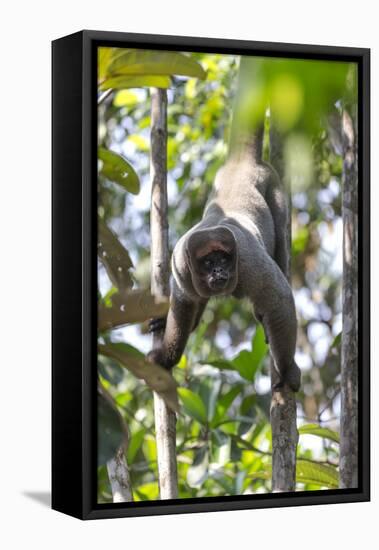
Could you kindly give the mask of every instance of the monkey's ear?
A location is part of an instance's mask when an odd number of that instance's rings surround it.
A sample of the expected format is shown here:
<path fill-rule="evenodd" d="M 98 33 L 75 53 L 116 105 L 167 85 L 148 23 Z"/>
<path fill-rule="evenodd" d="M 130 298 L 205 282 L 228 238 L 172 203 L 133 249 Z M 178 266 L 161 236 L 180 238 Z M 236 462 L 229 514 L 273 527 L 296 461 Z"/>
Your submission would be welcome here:
<path fill-rule="evenodd" d="M 214 227 L 203 229 L 193 232 L 189 237 L 187 244 L 187 251 L 191 261 L 194 261 L 209 254 L 214 251 L 222 251 L 231 254 L 235 254 L 236 250 L 236 241 L 232 231 L 225 227 L 217 226 Z"/>

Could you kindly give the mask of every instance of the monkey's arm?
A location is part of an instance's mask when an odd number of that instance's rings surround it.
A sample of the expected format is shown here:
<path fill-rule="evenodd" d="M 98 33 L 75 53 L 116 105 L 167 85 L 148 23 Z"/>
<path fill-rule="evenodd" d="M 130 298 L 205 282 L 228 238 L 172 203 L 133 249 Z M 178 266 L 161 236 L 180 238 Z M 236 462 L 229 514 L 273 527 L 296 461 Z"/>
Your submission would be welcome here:
<path fill-rule="evenodd" d="M 167 317 L 162 345 L 149 353 L 149 358 L 153 361 L 167 368 L 171 368 L 180 360 L 187 342 L 190 332 L 195 329 L 200 319 L 205 307 L 206 303 L 198 303 L 187 298 L 182 294 L 174 283 L 170 301 L 170 308 Z"/>
<path fill-rule="evenodd" d="M 273 385 L 279 387 L 286 383 L 296 392 L 300 386 L 300 370 L 294 361 L 294 357 L 296 348 L 297 324 L 295 306 L 292 291 L 282 272 L 271 258 L 266 258 L 264 271 L 262 279 L 263 283 L 259 291 L 254 293 L 252 299 L 256 312 L 262 321 L 279 381 Z"/>

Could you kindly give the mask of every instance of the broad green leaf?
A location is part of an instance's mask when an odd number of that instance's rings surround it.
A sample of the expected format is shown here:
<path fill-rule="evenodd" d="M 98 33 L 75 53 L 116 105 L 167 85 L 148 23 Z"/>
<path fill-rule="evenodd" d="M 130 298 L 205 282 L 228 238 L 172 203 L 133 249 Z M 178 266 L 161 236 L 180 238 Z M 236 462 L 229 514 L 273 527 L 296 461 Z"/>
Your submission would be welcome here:
<path fill-rule="evenodd" d="M 305 434 L 315 435 L 339 443 L 340 440 L 338 432 L 332 430 L 328 428 L 323 427 L 317 424 L 309 424 L 301 426 L 298 430 L 300 435 Z"/>
<path fill-rule="evenodd" d="M 143 442 L 143 451 L 145 456 L 148 461 L 153 462 L 157 460 L 157 454 L 156 441 L 154 436 L 150 434 L 146 434 L 146 435 Z"/>
<path fill-rule="evenodd" d="M 254 480 L 258 479 L 267 480 L 271 479 L 271 470 L 266 470 L 268 471 L 262 470 L 261 471 L 257 471 L 248 476 L 250 480 L 251 479 Z"/>
<path fill-rule="evenodd" d="M 115 235 L 108 227 L 102 219 L 98 217 L 98 255 L 106 270 L 109 277 L 114 285 L 120 290 L 124 290 L 133 286 L 133 281 L 128 270 L 133 267 L 133 265 L 128 252 Z"/>
<path fill-rule="evenodd" d="M 98 370 L 99 374 L 113 386 L 117 386 L 124 378 L 124 372 L 117 362 L 111 359 L 98 356 Z"/>
<path fill-rule="evenodd" d="M 253 357 L 253 353 L 246 350 L 242 350 L 232 361 L 235 368 L 239 373 L 242 377 L 251 382 L 254 380 L 255 375 L 257 367 L 256 363 L 254 361 Z"/>
<path fill-rule="evenodd" d="M 307 461 L 299 459 L 298 458 L 296 466 L 296 483 L 311 483 L 321 487 L 326 487 L 331 489 L 339 487 L 339 475 L 337 469 L 332 466 L 318 463 L 315 461 Z M 271 479 L 272 472 L 271 465 L 265 465 L 264 470 L 251 473 L 248 477 L 251 479 Z"/>
<path fill-rule="evenodd" d="M 123 391 L 125 392 L 118 393 L 115 399 L 115 400 L 117 404 L 122 409 L 124 408 L 132 401 L 133 397 L 133 393 L 130 391 Z"/>
<path fill-rule="evenodd" d="M 205 405 L 207 413 L 207 418 L 209 422 L 213 419 L 215 412 L 216 403 L 217 397 L 219 393 L 221 384 L 221 380 L 216 380 L 208 378 L 205 378 L 201 380 L 199 388 L 199 395 Z"/>
<path fill-rule="evenodd" d="M 342 332 L 339 332 L 335 337 L 330 347 L 331 349 L 340 347 L 341 344 Z"/>
<path fill-rule="evenodd" d="M 183 53 L 166 51 L 152 50 L 127 50 L 115 59 L 114 59 L 108 68 L 108 76 L 111 77 L 122 75 L 176 75 L 195 77 L 202 79 L 206 78 L 206 73 L 199 63 Z"/>
<path fill-rule="evenodd" d="M 109 460 L 115 456 L 119 448 L 127 443 L 127 432 L 125 424 L 113 401 L 112 397 L 108 394 L 104 388 L 99 385 L 98 390 L 98 454 L 98 464 L 104 464 Z"/>
<path fill-rule="evenodd" d="M 208 453 L 208 449 L 207 445 L 205 445 L 199 449 L 195 450 L 195 455 L 193 463 L 187 472 L 187 482 L 189 486 L 193 488 L 199 488 L 206 479 L 208 475 L 209 458 Z"/>
<path fill-rule="evenodd" d="M 239 495 L 241 495 L 243 491 L 243 486 L 246 475 L 246 471 L 241 470 L 237 473 L 234 484 L 234 494 Z"/>
<path fill-rule="evenodd" d="M 184 409 L 185 413 L 199 422 L 203 424 L 207 424 L 207 414 L 205 406 L 203 402 L 199 396 L 187 388 L 182 387 L 177 390 Z"/>
<path fill-rule="evenodd" d="M 296 255 L 304 251 L 307 245 L 309 238 L 309 229 L 306 227 L 297 227 L 293 234 L 292 239 L 292 255 Z"/>
<path fill-rule="evenodd" d="M 271 119 L 275 121 L 275 126 L 283 133 L 300 129 L 313 133 L 320 128 L 320 123 L 326 115 L 330 113 L 337 101 L 347 95 L 346 79 L 349 63 L 322 60 L 316 61 L 293 59 L 274 59 L 254 57 L 243 57 L 240 65 L 239 86 L 237 94 L 236 108 L 233 114 L 236 125 L 239 129 L 251 130 L 263 119 L 267 105 L 270 105 Z M 315 89 L 319 90 L 318 94 L 313 93 Z M 353 97 L 356 93 L 357 86 L 352 86 L 356 89 Z"/>
<path fill-rule="evenodd" d="M 296 482 L 307 483 L 311 483 L 330 488 L 339 488 L 339 475 L 337 469 L 332 466 L 315 462 L 300 460 L 298 458 L 296 468 Z"/>
<path fill-rule="evenodd" d="M 240 407 L 240 411 L 242 415 L 247 415 L 251 410 L 253 408 L 256 406 L 256 396 L 255 394 L 251 394 L 244 397 Z"/>
<path fill-rule="evenodd" d="M 110 343 L 106 345 L 98 344 L 98 354 L 113 358 L 137 377 L 144 380 L 152 390 L 160 394 L 170 408 L 174 411 L 178 411 L 179 409 L 176 390 L 177 384 L 169 371 L 157 365 L 151 363 L 134 347 L 124 343 Z"/>
<path fill-rule="evenodd" d="M 177 368 L 182 369 L 186 369 L 187 367 L 187 359 L 185 355 L 182 355 L 180 360 L 178 364 L 177 363 Z"/>
<path fill-rule="evenodd" d="M 211 425 L 213 427 L 217 426 L 218 423 L 223 420 L 229 408 L 236 397 L 242 390 L 244 386 L 240 385 L 234 387 L 221 397 L 218 398 L 216 404 L 216 409 L 215 414 L 212 420 Z"/>
<path fill-rule="evenodd" d="M 265 341 L 265 337 L 263 329 L 261 326 L 257 326 L 252 343 L 252 351 L 243 350 L 234 358 L 230 361 L 222 360 L 213 360 L 206 363 L 221 369 L 237 370 L 242 377 L 251 382 L 253 381 L 258 370 L 261 365 L 263 360 L 267 353 L 268 347 Z"/>
<path fill-rule="evenodd" d="M 218 398 L 217 406 L 225 412 L 227 412 L 227 411 L 237 396 L 243 389 L 243 385 L 239 385 L 234 387 L 225 394 L 219 399 Z"/>
<path fill-rule="evenodd" d="M 220 430 L 214 428 L 211 433 L 212 449 L 212 457 L 211 461 L 218 463 L 221 467 L 230 461 L 231 445 L 231 438 L 226 434 Z"/>
<path fill-rule="evenodd" d="M 223 495 L 233 495 L 234 493 L 234 484 L 232 480 L 228 477 L 224 476 L 222 476 L 217 472 L 212 472 L 210 476 L 214 481 L 214 482 L 222 487 L 223 491 Z"/>
<path fill-rule="evenodd" d="M 107 47 L 98 48 L 98 80 L 100 81 L 104 79 L 106 75 L 108 67 L 111 61 L 114 54 L 114 49 Z"/>
<path fill-rule="evenodd" d="M 147 501 L 158 500 L 159 498 L 159 488 L 157 482 L 149 482 L 138 486 L 133 492 L 136 497 L 135 500 Z"/>
<path fill-rule="evenodd" d="M 268 346 L 266 343 L 264 330 L 262 325 L 257 325 L 252 341 L 252 345 L 253 363 L 255 369 L 255 373 L 257 372 L 268 352 Z"/>
<path fill-rule="evenodd" d="M 149 150 L 149 143 L 146 138 L 138 134 L 128 135 L 128 141 L 132 142 L 136 147 L 138 149 L 141 151 L 146 152 Z"/>
<path fill-rule="evenodd" d="M 101 83 L 99 87 L 100 91 L 104 91 L 108 89 L 112 89 L 121 90 L 133 88 L 154 87 L 168 89 L 171 84 L 171 80 L 169 76 L 161 75 L 142 75 L 140 76 L 115 76 L 108 78 Z"/>
<path fill-rule="evenodd" d="M 134 461 L 135 457 L 143 442 L 145 434 L 145 428 L 141 428 L 141 429 L 137 431 L 129 437 L 129 442 L 127 452 L 127 462 L 130 466 Z"/>
<path fill-rule="evenodd" d="M 207 361 L 202 361 L 201 364 L 209 365 L 219 369 L 222 370 L 236 370 L 236 369 L 232 362 L 227 360 L 221 359 L 217 359 L 213 360 Z"/>
<path fill-rule="evenodd" d="M 242 402 L 240 408 L 241 416 L 248 419 L 241 421 L 241 422 L 238 428 L 238 434 L 241 436 L 248 432 L 251 428 L 257 415 L 256 395 L 252 394 L 245 397 Z"/>
<path fill-rule="evenodd" d="M 114 107 L 128 107 L 130 108 L 135 106 L 138 102 L 138 98 L 137 94 L 131 91 L 126 89 L 127 90 L 122 90 L 118 91 L 114 98 L 113 103 Z"/>
<path fill-rule="evenodd" d="M 107 179 L 120 185 L 132 194 L 138 194 L 140 189 L 140 183 L 137 175 L 132 166 L 128 163 L 124 157 L 110 150 L 100 147 L 98 149 L 98 158 L 102 163 L 99 173 Z"/>

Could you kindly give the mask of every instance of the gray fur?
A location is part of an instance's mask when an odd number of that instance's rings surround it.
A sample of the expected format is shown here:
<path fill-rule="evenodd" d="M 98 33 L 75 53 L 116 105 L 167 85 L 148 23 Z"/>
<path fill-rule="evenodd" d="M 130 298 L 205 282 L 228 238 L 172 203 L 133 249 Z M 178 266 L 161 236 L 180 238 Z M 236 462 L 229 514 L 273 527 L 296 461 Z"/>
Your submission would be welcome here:
<path fill-rule="evenodd" d="M 213 192 L 204 212 L 203 219 L 183 236 L 175 246 L 172 257 L 173 282 L 171 300 L 162 348 L 151 352 L 151 358 L 169 369 L 178 362 L 183 352 L 190 332 L 197 326 L 209 298 L 218 295 L 232 295 L 238 298 L 248 297 L 253 304 L 255 316 L 263 325 L 278 375 L 277 386 L 287 383 L 296 392 L 300 385 L 300 372 L 294 361 L 297 327 L 296 314 L 292 292 L 285 276 L 288 264 L 288 253 L 286 241 L 287 207 L 285 194 L 277 173 L 270 165 L 261 161 L 253 151 L 250 143 L 234 152 L 216 175 Z M 233 247 L 236 259 L 226 288 L 219 292 L 211 291 L 198 279 L 193 258 L 200 243 L 222 241 L 222 246 Z"/>

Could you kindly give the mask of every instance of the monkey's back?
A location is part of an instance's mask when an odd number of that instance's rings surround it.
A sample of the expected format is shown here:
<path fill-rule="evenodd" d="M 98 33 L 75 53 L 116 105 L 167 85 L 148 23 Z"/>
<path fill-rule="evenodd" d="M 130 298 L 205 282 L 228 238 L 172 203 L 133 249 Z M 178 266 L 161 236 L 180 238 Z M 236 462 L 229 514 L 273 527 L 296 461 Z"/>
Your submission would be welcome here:
<path fill-rule="evenodd" d="M 275 233 L 272 215 L 265 198 L 268 185 L 274 185 L 276 175 L 270 165 L 263 163 L 257 164 L 248 159 L 239 159 L 231 159 L 220 169 L 216 175 L 212 194 L 204 212 L 204 217 L 235 219 L 236 223 L 241 224 L 241 221 L 248 219 L 254 224 L 269 254 L 272 255 L 275 247 Z"/>

